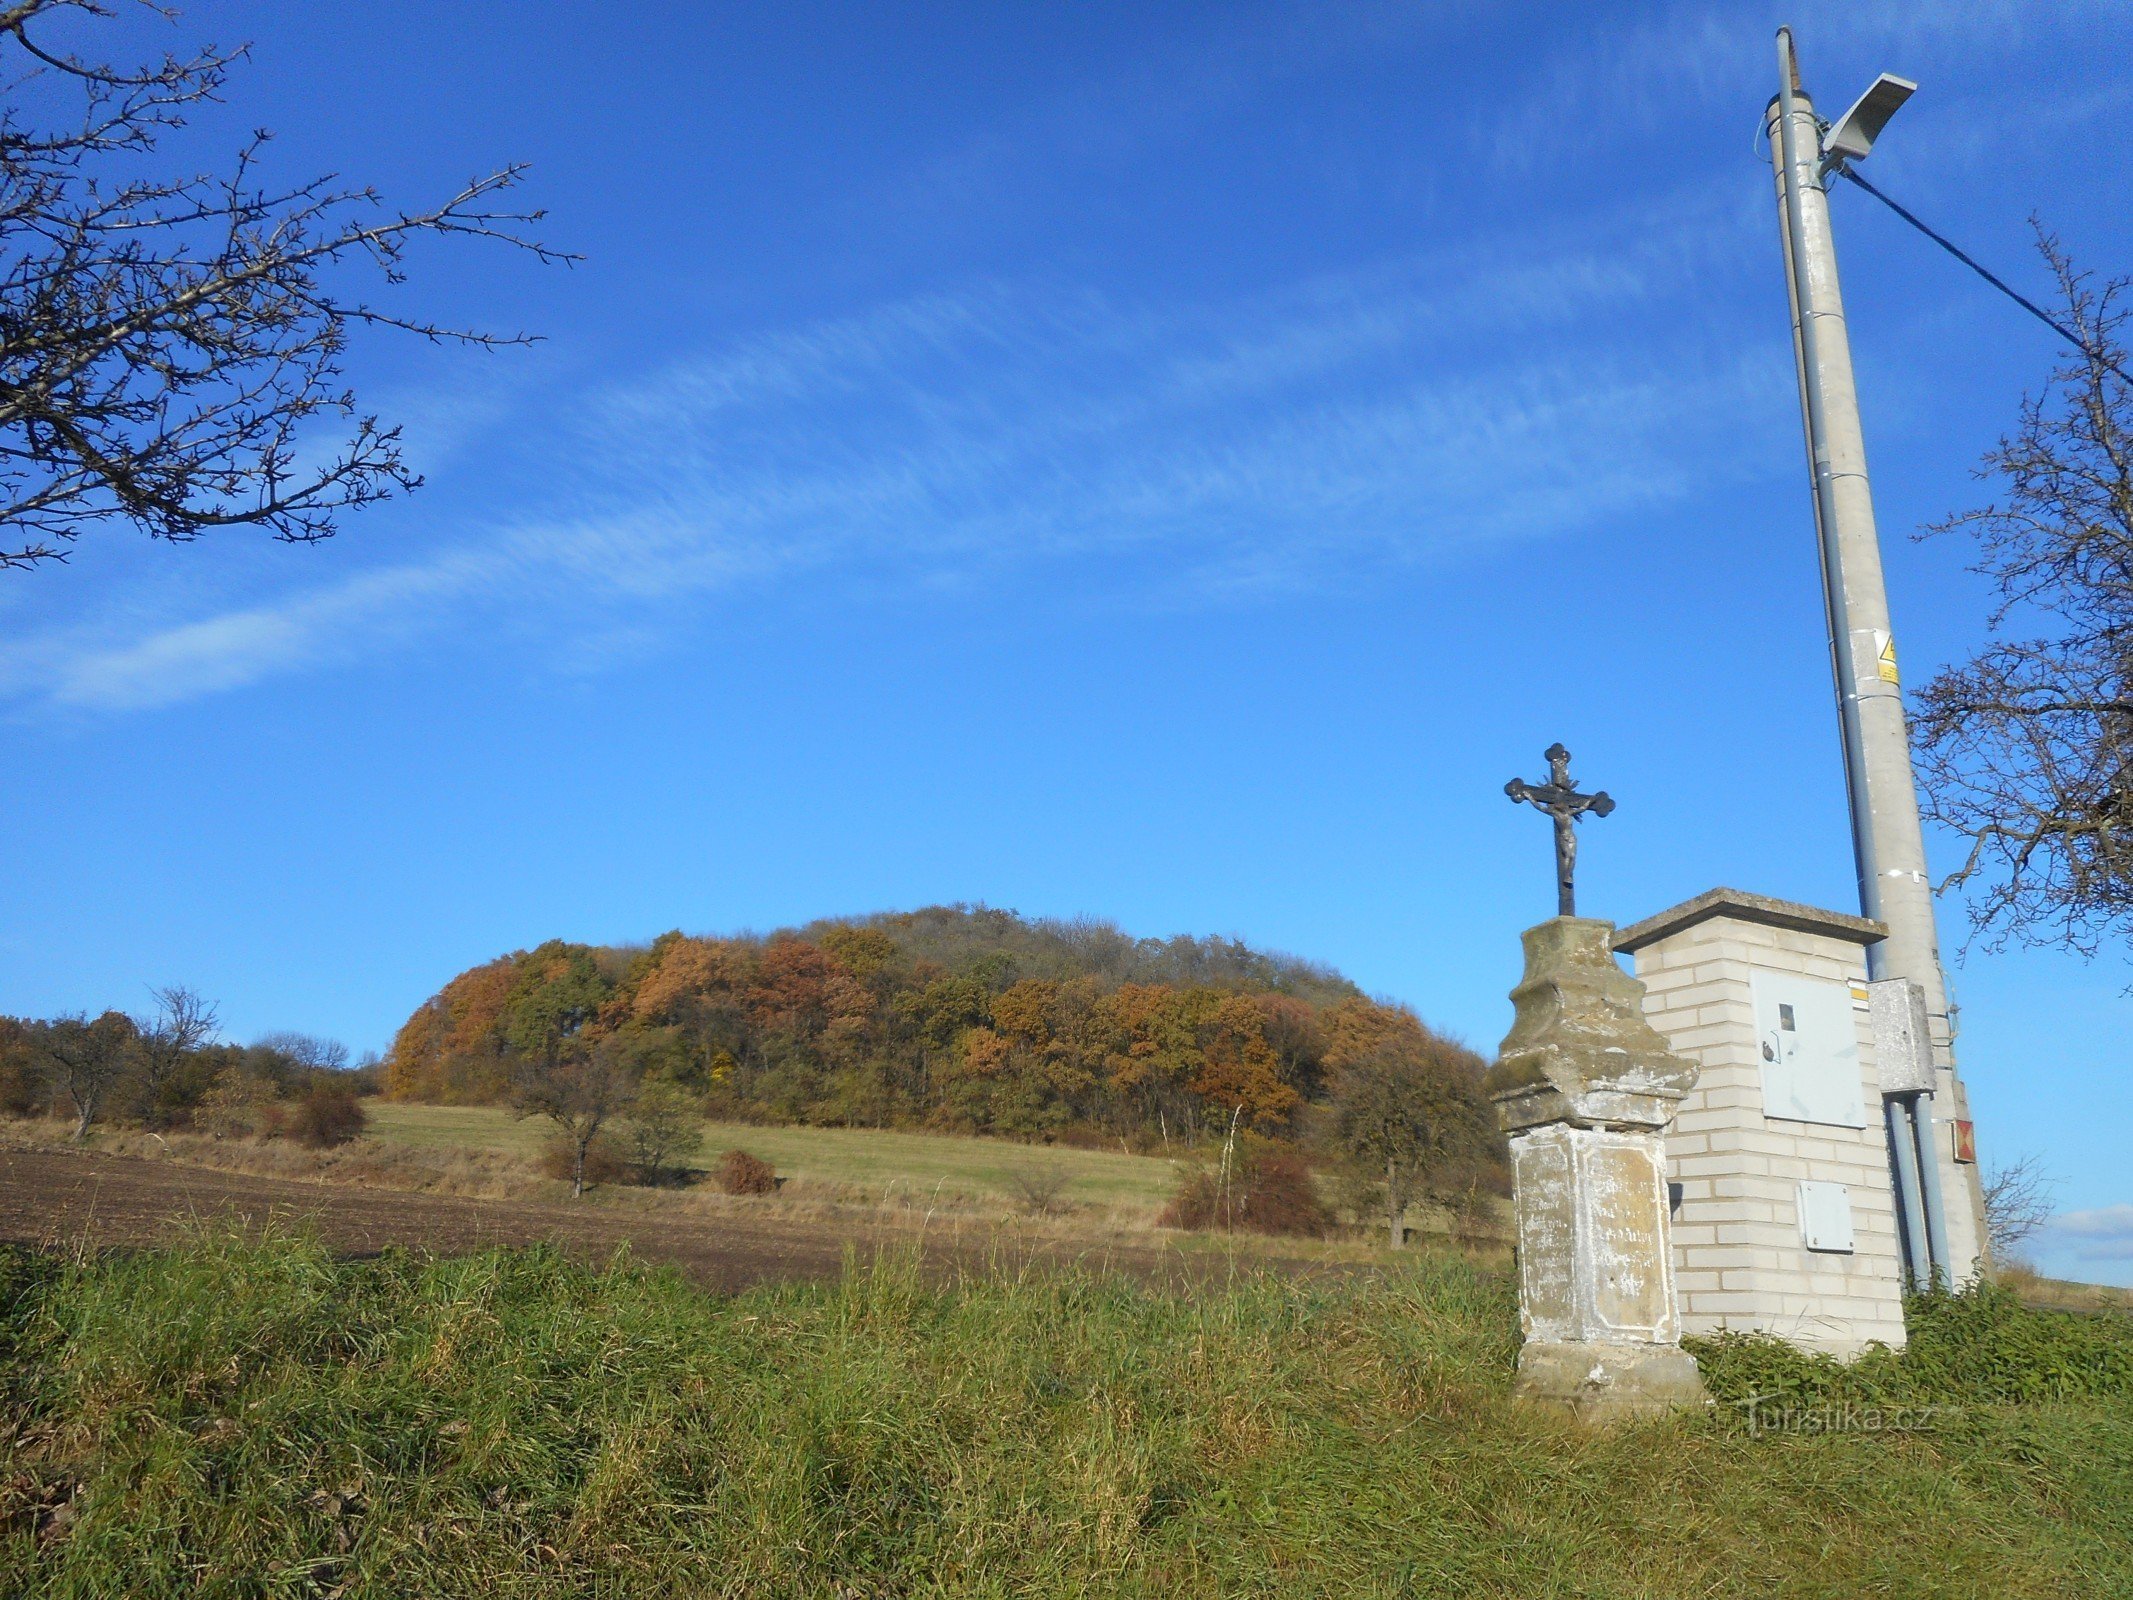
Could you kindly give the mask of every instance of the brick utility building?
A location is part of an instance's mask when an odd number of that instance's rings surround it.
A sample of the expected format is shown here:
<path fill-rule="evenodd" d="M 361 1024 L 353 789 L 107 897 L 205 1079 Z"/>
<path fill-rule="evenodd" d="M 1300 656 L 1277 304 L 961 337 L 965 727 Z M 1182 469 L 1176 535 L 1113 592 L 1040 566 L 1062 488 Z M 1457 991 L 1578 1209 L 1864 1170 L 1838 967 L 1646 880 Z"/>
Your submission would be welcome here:
<path fill-rule="evenodd" d="M 1903 1345 L 1904 1247 L 1876 1047 L 1875 995 L 1866 975 L 1865 950 L 1884 936 L 1879 922 L 1719 888 L 1620 931 L 1614 949 L 1633 958 L 1647 1018 L 1672 1049 L 1702 1069 L 1665 1139 L 1678 1302 L 1683 1333 L 1760 1330 L 1841 1357 L 1875 1343 Z M 1935 1137 L 1936 1166 L 1955 1157 L 1952 1127 Z M 1969 1227 L 1956 1248 L 1976 1253 Z"/>

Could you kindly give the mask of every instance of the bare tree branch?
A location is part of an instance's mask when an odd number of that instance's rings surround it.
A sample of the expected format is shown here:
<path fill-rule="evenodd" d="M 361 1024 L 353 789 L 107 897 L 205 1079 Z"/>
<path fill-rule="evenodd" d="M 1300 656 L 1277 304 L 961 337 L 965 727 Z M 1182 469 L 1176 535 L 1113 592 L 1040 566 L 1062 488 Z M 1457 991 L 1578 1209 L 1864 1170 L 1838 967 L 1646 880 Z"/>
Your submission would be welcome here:
<path fill-rule="evenodd" d="M 2064 946 L 2088 955 L 2123 946 L 2133 927 L 2133 389 L 2119 373 L 2132 279 L 2095 283 L 2040 227 L 2039 245 L 2084 348 L 2052 373 L 2043 395 L 2024 400 L 2017 429 L 1989 452 L 1979 475 L 2001 485 L 1996 503 L 1951 518 L 1930 532 L 1967 531 L 1979 540 L 1976 570 L 1995 581 L 1999 594 L 1988 643 L 1971 661 L 1942 671 L 1915 697 L 1916 750 L 1928 817 L 1971 839 L 1965 862 L 1941 885 L 1969 890 L 1973 939 Z"/>
<path fill-rule="evenodd" d="M 471 180 L 444 204 L 412 212 L 387 211 L 374 191 L 323 177 L 288 188 L 256 180 L 267 133 L 256 133 L 221 175 L 160 173 L 152 159 L 192 106 L 214 101 L 243 50 L 209 50 L 128 73 L 33 41 L 28 28 L 68 12 L 102 20 L 113 13 L 97 0 L 19 0 L 0 9 L 0 51 L 18 47 L 38 72 L 75 87 L 80 114 L 64 127 L 29 127 L 13 105 L 0 112 L 0 570 L 63 560 L 71 540 L 114 521 L 176 543 L 227 526 L 258 526 L 285 542 L 330 538 L 342 513 L 418 486 L 397 428 L 359 411 L 340 366 L 352 330 L 389 327 L 430 340 L 491 347 L 529 343 L 528 336 L 458 328 L 387 308 L 347 292 L 346 272 L 367 267 L 391 287 L 404 281 L 406 249 L 420 238 L 469 237 L 496 241 L 549 262 L 572 260 L 526 232 L 543 215 L 495 203 L 524 178 L 519 165 Z M 320 447 L 344 428 L 338 449 Z"/>
<path fill-rule="evenodd" d="M 2020 1245 L 2045 1229 L 2055 1214 L 2055 1191 L 2059 1181 L 2033 1153 L 2005 1167 L 1994 1168 L 1987 1174 L 1982 1190 L 1992 1255 L 1999 1260 L 2011 1259 Z"/>
<path fill-rule="evenodd" d="M 162 1101 L 166 1085 L 184 1060 L 213 1038 L 220 1024 L 216 1008 L 187 986 L 171 985 L 151 990 L 156 1009 L 151 1017 L 135 1020 L 141 1061 L 140 1112 L 149 1128 L 162 1126 L 167 1116 Z"/>

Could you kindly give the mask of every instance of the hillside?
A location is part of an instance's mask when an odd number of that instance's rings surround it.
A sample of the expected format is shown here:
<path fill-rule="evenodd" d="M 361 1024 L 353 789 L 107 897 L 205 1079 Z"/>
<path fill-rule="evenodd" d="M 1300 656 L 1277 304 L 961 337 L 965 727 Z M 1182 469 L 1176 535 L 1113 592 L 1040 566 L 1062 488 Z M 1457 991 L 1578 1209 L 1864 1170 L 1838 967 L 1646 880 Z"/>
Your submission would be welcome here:
<path fill-rule="evenodd" d="M 1108 922 L 1034 920 L 983 907 L 939 907 L 826 922 L 766 935 L 703 937 L 671 932 L 643 947 L 597 947 L 556 941 L 505 956 L 456 976 L 401 1027 L 384 1068 L 388 1097 L 442 1103 L 491 1103 L 506 1097 L 519 1063 L 564 1051 L 608 1051 L 636 1075 L 666 1077 L 701 1096 L 712 1115 L 738 1120 L 929 1128 L 1033 1137 L 1091 1136 L 1168 1144 L 1237 1125 L 1271 1135 L 1293 1134 L 1349 1064 L 1395 1052 L 1415 1063 L 1427 1081 L 1443 1160 L 1487 1159 L 1493 1136 L 1477 1091 L 1483 1062 L 1400 1007 L 1372 1001 L 1336 971 L 1220 938 L 1135 939 Z"/>

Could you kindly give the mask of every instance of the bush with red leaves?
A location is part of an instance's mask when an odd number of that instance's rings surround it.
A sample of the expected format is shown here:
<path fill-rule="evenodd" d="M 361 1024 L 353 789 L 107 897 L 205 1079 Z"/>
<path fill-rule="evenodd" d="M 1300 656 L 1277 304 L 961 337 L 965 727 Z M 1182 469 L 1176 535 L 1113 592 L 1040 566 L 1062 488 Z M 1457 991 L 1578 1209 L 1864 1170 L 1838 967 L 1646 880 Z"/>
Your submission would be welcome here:
<path fill-rule="evenodd" d="M 367 1114 L 353 1090 L 341 1085 L 320 1082 L 313 1085 L 281 1109 L 280 1132 L 304 1145 L 316 1149 L 334 1148 L 351 1142 L 367 1128 Z"/>
<path fill-rule="evenodd" d="M 1264 1234 L 1321 1237 L 1329 1231 L 1334 1221 L 1303 1158 L 1289 1146 L 1254 1141 L 1240 1145 L 1231 1158 L 1226 1181 L 1220 1160 L 1189 1170 L 1180 1188 L 1158 1220 L 1162 1226 L 1195 1230 L 1246 1231 Z"/>
<path fill-rule="evenodd" d="M 744 1150 L 735 1149 L 724 1152 L 713 1172 L 713 1180 L 721 1190 L 730 1195 L 761 1195 L 774 1193 L 778 1186 L 778 1179 L 771 1164 Z"/>

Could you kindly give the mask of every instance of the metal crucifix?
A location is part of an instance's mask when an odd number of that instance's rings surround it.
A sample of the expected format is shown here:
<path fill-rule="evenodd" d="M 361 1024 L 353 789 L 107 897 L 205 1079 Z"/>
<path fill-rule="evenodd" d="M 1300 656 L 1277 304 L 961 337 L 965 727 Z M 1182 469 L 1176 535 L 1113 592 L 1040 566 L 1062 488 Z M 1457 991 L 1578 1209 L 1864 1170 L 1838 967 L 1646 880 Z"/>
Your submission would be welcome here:
<path fill-rule="evenodd" d="M 1548 782 L 1534 785 L 1515 778 L 1505 785 L 1505 793 L 1515 802 L 1528 802 L 1553 818 L 1560 916 L 1575 916 L 1573 878 L 1577 846 L 1572 824 L 1585 813 L 1603 817 L 1611 813 L 1615 803 L 1606 792 L 1581 793 L 1569 773 L 1570 752 L 1558 742 L 1544 753 L 1551 769 Z"/>

